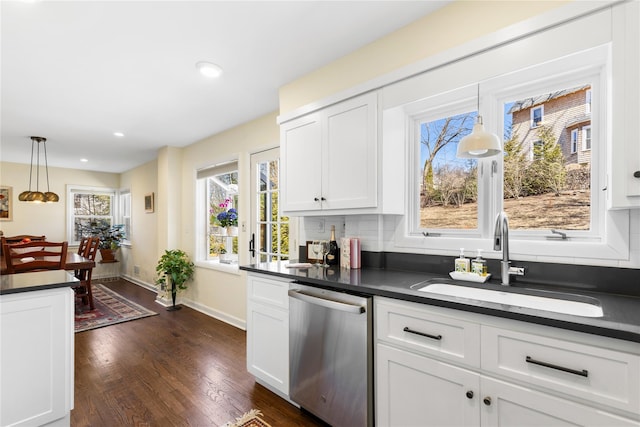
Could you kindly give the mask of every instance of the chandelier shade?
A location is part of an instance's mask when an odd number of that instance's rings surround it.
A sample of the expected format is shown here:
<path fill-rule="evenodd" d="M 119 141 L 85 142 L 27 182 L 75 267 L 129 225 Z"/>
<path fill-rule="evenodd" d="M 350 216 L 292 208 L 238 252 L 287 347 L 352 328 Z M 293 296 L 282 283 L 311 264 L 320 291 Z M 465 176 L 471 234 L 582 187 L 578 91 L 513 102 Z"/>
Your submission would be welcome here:
<path fill-rule="evenodd" d="M 59 196 L 55 193 L 50 191 L 46 145 L 46 137 L 31 136 L 31 156 L 29 180 L 29 188 L 19 194 L 18 199 L 20 201 L 36 203 L 55 202 L 59 202 Z M 45 175 L 46 175 L 47 191 L 45 192 L 40 191 L 39 186 L 40 168 L 41 170 L 40 159 L 40 150 L 41 144 L 43 148 Z M 34 163 L 34 151 L 36 155 L 35 191 L 32 191 L 32 187 Z M 33 149 L 37 146 L 37 150 Z"/>

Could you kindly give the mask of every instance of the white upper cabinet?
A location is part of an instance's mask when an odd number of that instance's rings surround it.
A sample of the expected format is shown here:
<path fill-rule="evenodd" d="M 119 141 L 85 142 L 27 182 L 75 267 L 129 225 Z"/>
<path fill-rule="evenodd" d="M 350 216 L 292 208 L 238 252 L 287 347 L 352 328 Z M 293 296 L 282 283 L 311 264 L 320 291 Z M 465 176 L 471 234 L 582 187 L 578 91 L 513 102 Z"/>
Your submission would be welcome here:
<path fill-rule="evenodd" d="M 379 198 L 381 175 L 379 165 L 379 153 L 381 149 L 378 136 L 378 105 L 376 92 L 370 92 L 327 107 L 323 109 L 286 122 L 281 125 L 282 187 L 281 212 L 299 215 L 361 213 L 382 213 Z"/>
<path fill-rule="evenodd" d="M 613 209 L 640 208 L 640 139 L 638 135 L 638 125 L 640 121 L 640 2 L 632 1 L 613 7 L 613 85 L 612 148 L 610 154 L 610 183 L 609 207 Z"/>

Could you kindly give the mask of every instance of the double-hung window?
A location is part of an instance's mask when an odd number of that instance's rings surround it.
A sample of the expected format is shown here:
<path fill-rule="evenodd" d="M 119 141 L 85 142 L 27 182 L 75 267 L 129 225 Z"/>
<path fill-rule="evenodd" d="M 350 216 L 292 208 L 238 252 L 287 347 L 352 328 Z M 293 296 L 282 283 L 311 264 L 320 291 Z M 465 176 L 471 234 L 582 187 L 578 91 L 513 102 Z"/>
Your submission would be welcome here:
<path fill-rule="evenodd" d="M 70 245 L 77 245 L 83 237 L 89 237 L 92 226 L 110 226 L 116 224 L 116 199 L 117 191 L 113 189 L 73 186 L 69 186 L 67 191 L 68 193 L 68 205 L 67 210 L 68 214 L 67 239 Z"/>

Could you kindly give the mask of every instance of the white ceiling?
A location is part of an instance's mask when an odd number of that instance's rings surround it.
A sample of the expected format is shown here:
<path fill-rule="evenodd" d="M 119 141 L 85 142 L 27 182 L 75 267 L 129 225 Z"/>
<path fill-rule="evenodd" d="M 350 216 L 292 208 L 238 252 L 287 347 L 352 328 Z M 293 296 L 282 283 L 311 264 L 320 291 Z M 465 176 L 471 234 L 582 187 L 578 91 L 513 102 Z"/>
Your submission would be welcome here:
<path fill-rule="evenodd" d="M 164 146 L 184 146 L 278 109 L 278 88 L 423 16 L 444 5 L 447 1 L 289 1 L 32 1 L 1 1 L 1 124 L 0 159 L 8 162 L 30 163 L 30 135 L 46 137 L 49 165 L 53 166 L 121 173 L 155 158 L 158 148 Z M 225 71 L 218 80 L 207 80 L 196 72 L 195 63 L 202 60 L 218 63 Z M 125 136 L 117 139 L 113 132 L 123 132 Z"/>

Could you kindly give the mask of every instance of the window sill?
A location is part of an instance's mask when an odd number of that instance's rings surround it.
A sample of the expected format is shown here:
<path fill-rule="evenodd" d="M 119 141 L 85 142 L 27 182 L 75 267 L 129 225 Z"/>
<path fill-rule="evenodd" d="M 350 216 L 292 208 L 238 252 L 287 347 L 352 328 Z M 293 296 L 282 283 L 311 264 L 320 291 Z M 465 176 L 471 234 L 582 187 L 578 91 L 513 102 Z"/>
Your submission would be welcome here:
<path fill-rule="evenodd" d="M 196 267 L 219 271 L 231 274 L 240 275 L 239 264 L 222 264 L 216 261 L 196 261 L 195 263 Z"/>

